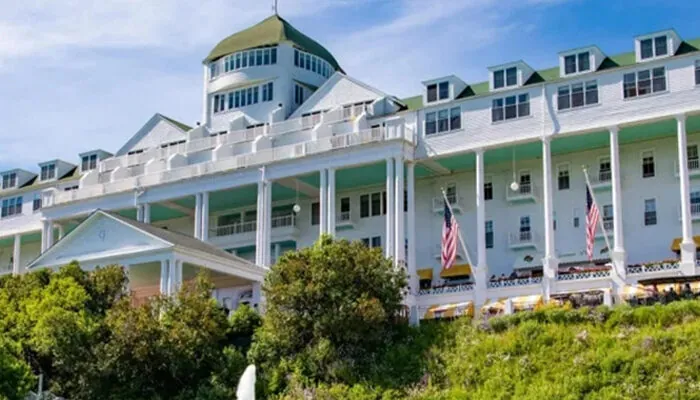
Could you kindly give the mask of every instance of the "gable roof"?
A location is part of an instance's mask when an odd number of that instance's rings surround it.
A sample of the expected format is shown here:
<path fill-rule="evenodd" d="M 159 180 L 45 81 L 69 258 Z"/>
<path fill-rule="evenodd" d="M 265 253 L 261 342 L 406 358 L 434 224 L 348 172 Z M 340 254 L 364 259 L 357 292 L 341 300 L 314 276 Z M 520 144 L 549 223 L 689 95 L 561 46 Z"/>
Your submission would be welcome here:
<path fill-rule="evenodd" d="M 113 212 L 98 209 L 91 214 L 81 223 L 53 246 L 30 263 L 28 268 L 33 268 L 44 258 L 49 256 L 53 249 L 74 235 L 81 231 L 81 227 L 85 227 L 92 221 L 101 216 L 113 219 L 153 237 L 164 243 L 167 247 L 173 247 L 208 254 L 223 259 L 252 267 L 259 268 L 250 262 L 218 248 L 212 245 L 185 234 L 157 227 L 152 225 L 127 218 Z"/>
<path fill-rule="evenodd" d="M 185 133 L 192 129 L 192 128 L 182 123 L 159 113 L 155 113 L 121 148 L 115 153 L 116 157 L 124 154 L 145 137 L 156 126 L 158 122 L 163 121 L 171 125 L 175 128 Z"/>
<path fill-rule="evenodd" d="M 156 114 L 176 126 L 182 130 L 186 132 L 193 129 L 192 127 L 183 123 L 178 121 L 159 113 Z"/>
<path fill-rule="evenodd" d="M 14 189 L 7 189 L 0 191 L 0 197 L 5 197 L 12 196 L 43 189 L 51 187 L 55 187 L 63 183 L 74 181 L 78 181 L 81 176 L 80 171 L 78 167 L 74 167 L 65 174 L 56 178 L 56 180 L 46 181 L 41 181 L 37 174 L 32 173 L 33 177 L 21 186 Z"/>
<path fill-rule="evenodd" d="M 205 63 L 216 60 L 223 56 L 240 51 L 257 47 L 274 45 L 284 42 L 289 42 L 303 50 L 322 58 L 328 62 L 337 70 L 343 71 L 330 52 L 317 42 L 299 31 L 278 15 L 274 15 L 253 26 L 228 36 L 217 44 L 203 61 Z"/>

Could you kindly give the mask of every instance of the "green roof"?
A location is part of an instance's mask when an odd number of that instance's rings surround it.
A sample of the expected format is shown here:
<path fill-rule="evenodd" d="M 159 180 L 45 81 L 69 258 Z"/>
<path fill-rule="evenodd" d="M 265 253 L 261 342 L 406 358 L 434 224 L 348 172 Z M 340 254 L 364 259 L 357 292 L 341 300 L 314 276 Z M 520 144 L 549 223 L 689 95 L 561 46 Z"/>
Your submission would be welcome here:
<path fill-rule="evenodd" d="M 13 196 L 33 191 L 55 186 L 58 184 L 64 183 L 70 181 L 79 181 L 81 174 L 79 167 L 74 167 L 62 176 L 58 177 L 58 179 L 49 181 L 40 181 L 36 175 L 19 188 L 3 190 L 0 194 L 0 197 L 4 197 Z"/>
<path fill-rule="evenodd" d="M 186 132 L 192 129 L 193 128 L 183 123 L 168 117 L 162 114 L 158 113 L 162 118 L 175 125 L 179 128 Z"/>
<path fill-rule="evenodd" d="M 337 70 L 343 71 L 337 62 L 330 52 L 317 42 L 300 32 L 285 20 L 277 15 L 273 15 L 259 23 L 242 31 L 235 33 L 219 42 L 209 54 L 204 61 L 204 64 L 217 59 L 223 56 L 243 50 L 265 46 L 274 45 L 285 42 L 289 42 L 301 49 L 322 58 L 328 62 Z"/>
<path fill-rule="evenodd" d="M 603 61 L 597 71 L 601 71 L 632 66 L 636 65 L 636 57 L 635 52 L 628 52 L 606 57 Z M 525 84 L 525 86 L 546 82 L 553 82 L 566 79 L 561 77 L 559 67 L 551 68 L 535 71 Z M 489 81 L 469 85 L 458 95 L 456 99 L 461 99 L 492 94 L 489 89 Z M 682 42 L 675 55 L 682 55 L 700 50 L 700 38 Z M 423 108 L 422 99 L 422 95 L 407 98 L 402 100 L 407 105 L 409 110 L 414 110 Z"/>

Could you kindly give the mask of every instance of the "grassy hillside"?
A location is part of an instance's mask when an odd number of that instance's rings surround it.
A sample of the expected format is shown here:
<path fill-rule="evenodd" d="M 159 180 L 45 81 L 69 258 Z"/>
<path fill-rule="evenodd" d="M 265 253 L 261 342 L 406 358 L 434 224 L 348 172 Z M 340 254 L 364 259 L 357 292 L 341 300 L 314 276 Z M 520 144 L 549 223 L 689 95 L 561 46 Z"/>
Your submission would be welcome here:
<path fill-rule="evenodd" d="M 655 306 L 632 308 L 627 307 L 571 310 L 550 308 L 496 319 L 478 326 L 467 319 L 446 323 L 425 324 L 409 334 L 410 338 L 388 350 L 364 384 L 349 387 L 341 384 L 311 388 L 290 389 L 284 399 L 429 399 L 700 399 L 700 301 L 693 300 Z"/>

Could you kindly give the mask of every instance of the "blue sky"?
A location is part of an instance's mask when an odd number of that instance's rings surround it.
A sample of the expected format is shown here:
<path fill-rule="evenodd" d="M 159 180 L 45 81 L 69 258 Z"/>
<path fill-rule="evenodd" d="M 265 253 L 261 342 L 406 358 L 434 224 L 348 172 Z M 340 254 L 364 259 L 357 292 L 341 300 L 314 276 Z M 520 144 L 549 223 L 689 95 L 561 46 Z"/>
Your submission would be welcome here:
<path fill-rule="evenodd" d="M 77 164 L 79 152 L 100 148 L 114 152 L 157 111 L 192 125 L 201 116 L 202 70 L 201 61 L 220 39 L 270 16 L 272 0 L 42 0 L 22 1 L 0 0 L 0 137 L 0 171 L 16 167 L 36 170 L 39 162 L 60 158 Z M 685 39 L 700 37 L 700 2 L 687 0 L 674 1 L 490 0 L 279 0 L 279 13 L 306 34 L 321 42 L 334 54 L 347 73 L 386 92 L 402 97 L 420 93 L 420 81 L 453 73 L 469 83 L 486 80 L 488 66 L 521 59 L 537 69 L 555 66 L 559 51 L 595 43 L 608 55 L 632 50 L 634 35 L 672 27 Z"/>

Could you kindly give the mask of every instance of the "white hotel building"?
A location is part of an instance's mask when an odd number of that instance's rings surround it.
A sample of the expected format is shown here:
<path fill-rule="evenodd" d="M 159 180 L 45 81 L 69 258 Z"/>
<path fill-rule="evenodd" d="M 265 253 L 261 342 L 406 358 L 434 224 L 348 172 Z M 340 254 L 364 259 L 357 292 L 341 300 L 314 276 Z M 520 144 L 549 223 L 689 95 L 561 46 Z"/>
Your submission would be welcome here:
<path fill-rule="evenodd" d="M 639 280 L 656 277 L 697 275 L 695 231 L 700 227 L 700 99 L 700 40 L 685 40 L 673 29 L 630 38 L 630 53 L 612 55 L 593 45 L 552 54 L 553 69 L 535 70 L 522 60 L 484 68 L 485 83 L 466 83 L 454 75 L 426 80 L 422 95 L 399 99 L 345 74 L 330 52 L 276 15 L 222 40 L 203 61 L 203 120 L 193 128 L 157 113 L 114 154 L 101 150 L 83 152 L 75 162 L 56 160 L 41 163 L 39 173 L 18 169 L 1 172 L 0 273 L 20 273 L 29 268 L 62 265 L 75 258 L 86 268 L 115 262 L 129 267 L 132 289 L 141 296 L 170 291 L 201 267 L 214 271 L 217 298 L 233 307 L 252 296 L 257 302 L 265 271 L 281 253 L 311 245 L 322 232 L 384 248 L 385 255 L 407 265 L 411 288 L 406 300 L 415 317 L 432 306 L 471 302 L 478 307 L 489 300 L 537 295 L 546 299 L 564 293 L 601 289 L 609 302 Z M 473 261 L 471 267 L 461 249 L 457 267 L 441 272 L 439 251 L 443 213 L 442 188 L 446 190 Z M 612 247 L 608 249 L 602 233 L 594 246 L 598 263 L 612 268 L 587 269 L 585 229 L 586 199 L 583 165 L 588 169 Z M 491 275 L 520 277 L 499 281 L 488 280 Z"/>

